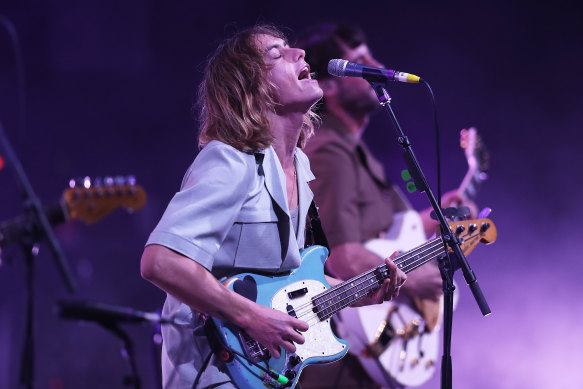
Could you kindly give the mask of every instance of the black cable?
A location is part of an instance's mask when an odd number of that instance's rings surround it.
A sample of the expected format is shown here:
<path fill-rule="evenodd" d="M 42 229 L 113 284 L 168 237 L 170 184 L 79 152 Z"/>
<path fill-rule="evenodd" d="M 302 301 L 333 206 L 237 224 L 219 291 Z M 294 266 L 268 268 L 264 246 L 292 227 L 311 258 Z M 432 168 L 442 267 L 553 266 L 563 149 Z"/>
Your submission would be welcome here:
<path fill-rule="evenodd" d="M 270 369 L 268 364 L 266 368 L 246 357 L 247 356 L 233 349 L 229 346 L 223 342 L 221 342 L 222 347 L 229 352 L 236 356 L 243 359 L 252 365 L 258 368 L 268 375 L 277 382 L 281 384 L 286 385 L 289 379 L 284 375 L 275 372 Z"/>
<path fill-rule="evenodd" d="M 0 14 L 0 24 L 7 32 L 10 38 L 14 53 L 14 57 L 16 68 L 17 86 L 18 116 L 17 120 L 20 134 L 20 144 L 25 140 L 25 130 L 26 126 L 25 119 L 26 93 L 25 84 L 24 69 L 22 51 L 18 35 L 13 23 L 3 15 Z"/>
<path fill-rule="evenodd" d="M 441 205 L 441 195 L 442 194 L 441 187 L 441 180 L 440 145 L 440 141 L 439 134 L 440 134 L 438 121 L 437 114 L 437 109 L 435 96 L 429 84 L 424 79 L 420 79 L 420 83 L 424 84 L 428 89 L 432 99 L 434 114 L 434 118 L 436 145 L 436 153 L 437 181 L 437 202 L 440 207 Z"/>
<path fill-rule="evenodd" d="M 215 383 L 200 389 L 212 389 L 217 388 L 222 385 L 232 383 L 232 381 L 228 380 L 230 381 L 226 381 Z"/>
<path fill-rule="evenodd" d="M 196 389 L 197 386 L 199 381 L 202 374 L 206 369 L 208 365 L 213 354 L 213 352 L 211 351 L 206 358 L 201 368 L 198 372 L 194 382 L 193 383 L 192 389 Z"/>

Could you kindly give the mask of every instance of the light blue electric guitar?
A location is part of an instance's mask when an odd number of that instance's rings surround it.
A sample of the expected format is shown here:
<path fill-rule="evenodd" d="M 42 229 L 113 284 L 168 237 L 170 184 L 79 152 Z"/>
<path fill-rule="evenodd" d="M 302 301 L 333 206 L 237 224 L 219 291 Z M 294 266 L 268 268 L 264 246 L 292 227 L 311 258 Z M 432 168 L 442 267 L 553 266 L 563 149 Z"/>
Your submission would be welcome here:
<path fill-rule="evenodd" d="M 273 358 L 266 349 L 233 324 L 213 318 L 214 330 L 221 344 L 218 356 L 225 361 L 230 375 L 240 389 L 270 388 L 294 388 L 303 368 L 311 364 L 331 363 L 341 358 L 348 352 L 348 343 L 334 335 L 329 322 L 334 314 L 377 289 L 390 274 L 385 263 L 332 288 L 327 282 L 324 275 L 324 263 L 328 255 L 328 250 L 321 246 L 311 246 L 301 252 L 301 266 L 287 274 L 269 276 L 245 273 L 227 279 L 222 283 L 232 290 L 262 305 L 285 312 L 307 322 L 310 327 L 304 334 L 305 344 L 296 344 L 296 353 L 289 353 L 282 349 L 280 358 Z M 467 255 L 479 242 L 490 243 L 496 239 L 497 233 L 494 225 L 488 218 L 448 223 L 460 240 L 462 251 Z M 444 256 L 445 250 L 442 238 L 437 237 L 394 259 L 398 267 L 406 273 L 432 260 Z"/>

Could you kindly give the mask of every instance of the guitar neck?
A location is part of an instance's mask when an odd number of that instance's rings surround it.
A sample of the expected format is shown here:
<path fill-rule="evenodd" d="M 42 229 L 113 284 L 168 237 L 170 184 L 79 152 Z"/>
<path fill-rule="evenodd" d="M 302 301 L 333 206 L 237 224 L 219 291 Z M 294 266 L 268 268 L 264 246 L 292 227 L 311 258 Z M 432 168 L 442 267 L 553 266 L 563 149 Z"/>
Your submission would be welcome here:
<path fill-rule="evenodd" d="M 475 200 L 476 196 L 481 184 L 485 180 L 481 177 L 483 173 L 478 170 L 480 169 L 476 169 L 472 172 L 468 171 L 468 172 L 461 185 L 459 191 L 464 198 L 471 200 Z"/>
<path fill-rule="evenodd" d="M 489 156 L 487 151 L 476 129 L 472 127 L 467 130 L 462 130 L 460 134 L 460 145 L 464 150 L 466 155 L 468 166 L 468 170 L 458 190 L 460 195 L 471 200 L 475 200 L 477 192 L 481 183 L 487 178 L 486 172 L 488 168 Z"/>
<path fill-rule="evenodd" d="M 312 299 L 314 307 L 314 311 L 322 321 L 329 318 L 339 311 L 355 302 L 357 300 L 375 291 L 381 286 L 385 279 L 389 278 L 390 274 L 386 264 L 382 264 L 364 273 L 342 283 L 316 296 Z M 439 257 L 445 253 L 444 243 L 440 236 L 392 260 L 403 272 L 407 273 L 428 262 Z"/>

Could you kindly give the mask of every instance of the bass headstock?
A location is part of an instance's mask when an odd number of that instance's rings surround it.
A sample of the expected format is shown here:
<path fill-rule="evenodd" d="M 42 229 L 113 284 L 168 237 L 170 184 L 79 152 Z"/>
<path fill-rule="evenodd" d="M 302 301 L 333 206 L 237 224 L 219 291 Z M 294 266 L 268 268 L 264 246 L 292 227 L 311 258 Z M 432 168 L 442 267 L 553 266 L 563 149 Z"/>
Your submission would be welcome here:
<path fill-rule="evenodd" d="M 479 243 L 489 244 L 494 242 L 497 237 L 497 232 L 495 224 L 489 219 L 483 218 L 485 219 L 464 220 L 449 222 L 448 223 L 452 231 L 457 237 L 460 242 L 460 247 L 465 256 L 466 255 L 471 252 L 477 245 Z"/>

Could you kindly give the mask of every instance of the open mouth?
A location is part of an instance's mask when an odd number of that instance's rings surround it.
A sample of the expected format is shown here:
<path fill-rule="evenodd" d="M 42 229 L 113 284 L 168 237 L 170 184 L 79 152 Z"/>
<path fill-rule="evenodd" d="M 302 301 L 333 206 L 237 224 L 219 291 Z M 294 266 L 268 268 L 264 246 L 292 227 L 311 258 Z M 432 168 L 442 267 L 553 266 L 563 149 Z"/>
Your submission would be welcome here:
<path fill-rule="evenodd" d="M 310 79 L 311 79 L 311 77 L 308 66 L 304 66 L 301 71 L 298 77 L 299 80 Z"/>

